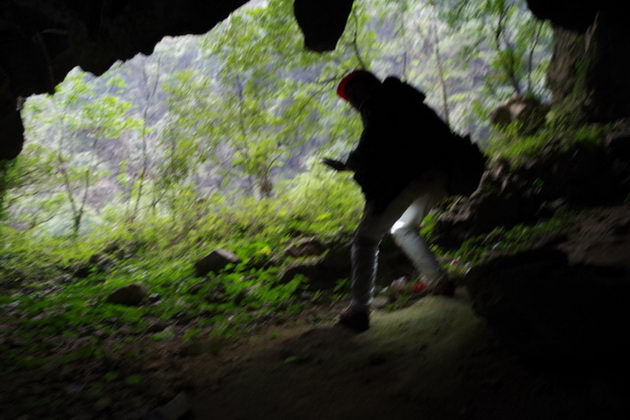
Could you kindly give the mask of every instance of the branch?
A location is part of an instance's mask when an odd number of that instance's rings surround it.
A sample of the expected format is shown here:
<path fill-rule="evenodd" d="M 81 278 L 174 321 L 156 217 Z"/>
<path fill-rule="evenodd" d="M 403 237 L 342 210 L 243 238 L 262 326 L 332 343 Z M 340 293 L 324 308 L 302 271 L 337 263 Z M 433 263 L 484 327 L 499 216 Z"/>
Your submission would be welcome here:
<path fill-rule="evenodd" d="M 361 55 L 358 45 L 358 34 L 359 30 L 358 25 L 358 19 L 356 15 L 356 11 L 354 8 L 352 11 L 352 16 L 354 21 L 355 27 L 354 32 L 353 39 L 351 43 L 356 57 L 362 69 L 367 69 L 367 66 Z"/>
<path fill-rule="evenodd" d="M 532 85 L 533 59 L 534 53 L 539 41 L 543 26 L 543 22 L 537 22 L 537 28 L 535 33 L 534 40 L 529 53 L 528 64 L 527 92 L 532 95 Z"/>

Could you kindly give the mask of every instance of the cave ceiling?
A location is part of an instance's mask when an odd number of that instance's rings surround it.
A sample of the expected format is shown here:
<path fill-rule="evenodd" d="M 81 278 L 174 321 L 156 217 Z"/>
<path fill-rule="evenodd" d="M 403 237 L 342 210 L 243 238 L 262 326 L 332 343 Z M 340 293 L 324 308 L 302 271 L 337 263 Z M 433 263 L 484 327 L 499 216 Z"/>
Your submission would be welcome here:
<path fill-rule="evenodd" d="M 0 4 L 0 155 L 0 159 L 11 159 L 19 154 L 23 141 L 23 128 L 18 108 L 22 97 L 51 91 L 75 65 L 99 76 L 116 61 L 128 59 L 139 53 L 150 54 L 156 44 L 165 36 L 205 33 L 248 0 L 223 0 L 217 1 L 185 0 L 4 0 Z M 354 0 L 295 0 L 295 14 L 305 37 L 305 46 L 316 51 L 333 50 L 343 30 Z M 584 31 L 592 22 L 599 9 L 614 6 L 615 1 L 560 0 L 526 0 L 529 6 L 536 16 L 573 30 Z"/>

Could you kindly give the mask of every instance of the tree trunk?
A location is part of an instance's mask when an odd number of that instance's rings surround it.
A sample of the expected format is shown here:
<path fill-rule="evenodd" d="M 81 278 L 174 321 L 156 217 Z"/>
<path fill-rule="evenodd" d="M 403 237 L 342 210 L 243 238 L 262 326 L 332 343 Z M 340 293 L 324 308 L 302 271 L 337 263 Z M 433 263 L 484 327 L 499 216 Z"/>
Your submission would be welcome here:
<path fill-rule="evenodd" d="M 448 101 L 448 96 L 446 78 L 446 73 L 442 55 L 440 49 L 439 45 L 440 41 L 438 34 L 438 30 L 434 23 L 431 26 L 433 34 L 434 53 L 436 61 L 442 99 L 444 119 L 447 124 L 450 125 L 450 109 Z"/>
<path fill-rule="evenodd" d="M 264 174 L 259 177 L 258 187 L 260 195 L 264 198 L 269 198 L 272 196 L 273 190 L 273 184 L 270 178 L 269 174 Z"/>
<path fill-rule="evenodd" d="M 73 238 L 77 238 L 78 237 L 81 225 L 83 213 L 83 211 L 82 210 L 73 215 L 73 227 L 72 234 Z"/>

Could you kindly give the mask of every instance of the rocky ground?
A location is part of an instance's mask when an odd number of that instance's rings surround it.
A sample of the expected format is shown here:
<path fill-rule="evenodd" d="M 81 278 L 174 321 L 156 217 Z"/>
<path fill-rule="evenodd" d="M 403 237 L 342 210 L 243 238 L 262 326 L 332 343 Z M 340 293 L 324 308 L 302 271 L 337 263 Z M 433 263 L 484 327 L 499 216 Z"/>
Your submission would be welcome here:
<path fill-rule="evenodd" d="M 107 340 L 101 356 L 91 364 L 78 359 L 44 369 L 15 371 L 2 377 L 2 418 L 135 419 L 379 418 L 478 419 L 619 419 L 629 416 L 625 397 L 629 349 L 624 336 L 629 318 L 625 302 L 630 291 L 629 260 L 630 229 L 630 204 L 584 210 L 572 219 L 571 228 L 561 235 L 551 235 L 528 251 L 513 253 L 495 251 L 486 262 L 478 265 L 463 279 L 455 298 L 422 298 L 406 308 L 375 310 L 371 330 L 357 335 L 335 326 L 336 314 L 343 302 L 312 306 L 296 317 L 264 323 L 247 338 L 231 343 L 211 340 L 181 340 L 175 328 L 158 342 L 151 335 L 122 343 L 114 336 Z M 125 388 L 94 389 L 85 385 L 94 373 L 114 370 L 125 376 Z M 53 408 L 44 415 L 31 416 L 12 411 L 12 397 L 18 400 L 30 399 Z"/>
<path fill-rule="evenodd" d="M 459 296 L 453 299 L 441 298 L 425 298 L 408 308 L 390 313 L 376 312 L 371 330 L 360 336 L 330 325 L 313 329 L 299 330 L 284 339 L 253 344 L 256 351 L 250 352 L 226 374 L 217 378 L 209 388 L 199 389 L 191 399 L 193 418 L 205 419 L 214 418 L 239 419 L 272 418 L 339 419 L 343 418 L 510 419 L 563 419 L 600 418 L 600 390 L 582 370 L 570 373 L 527 366 L 502 344 L 484 321 L 474 314 L 466 298 Z"/>
<path fill-rule="evenodd" d="M 375 311 L 371 330 L 358 336 L 336 326 L 331 316 L 317 327 L 283 327 L 250 339 L 235 350 L 230 367 L 219 374 L 209 374 L 210 382 L 186 396 L 193 418 L 375 418 L 480 419 L 628 419 L 625 382 L 630 369 L 628 345 L 624 332 L 630 319 L 625 303 L 630 291 L 630 204 L 585 210 L 571 221 L 571 228 L 563 235 L 551 235 L 532 249 L 520 253 L 497 252 L 489 261 L 474 268 L 464 279 L 455 298 L 424 298 L 407 308 L 389 312 Z"/>

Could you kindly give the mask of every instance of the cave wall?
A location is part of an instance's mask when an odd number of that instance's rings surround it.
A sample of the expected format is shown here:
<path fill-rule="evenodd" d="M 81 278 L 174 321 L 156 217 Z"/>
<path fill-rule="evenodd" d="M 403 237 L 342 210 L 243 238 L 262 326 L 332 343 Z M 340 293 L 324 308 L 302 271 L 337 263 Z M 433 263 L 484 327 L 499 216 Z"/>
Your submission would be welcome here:
<path fill-rule="evenodd" d="M 630 51 L 630 28 L 628 27 L 627 16 L 619 10 L 608 10 L 600 13 L 593 24 L 586 33 L 584 41 L 585 47 L 583 51 L 585 74 L 584 105 L 585 117 L 588 121 L 601 122 L 607 122 L 629 117 L 630 113 Z"/>
<path fill-rule="evenodd" d="M 630 117 L 630 56 L 626 52 L 630 43 L 630 34 L 621 15 L 610 12 L 601 12 L 591 26 L 582 34 L 560 27 L 554 27 L 554 52 L 548 69 L 547 83 L 552 93 L 553 101 L 560 113 L 576 122 L 610 122 Z"/>
<path fill-rule="evenodd" d="M 529 7 L 538 18 L 550 20 L 553 24 L 554 38 L 554 50 L 547 74 L 547 83 L 552 93 L 553 103 L 560 114 L 575 122 L 610 122 L 630 117 L 630 56 L 627 52 L 630 45 L 630 31 L 621 1 L 611 0 L 592 1 L 586 0 L 528 0 Z"/>
<path fill-rule="evenodd" d="M 552 94 L 552 101 L 555 106 L 556 116 L 561 109 L 562 118 L 571 120 L 576 123 L 583 119 L 584 111 L 586 86 L 585 35 L 557 26 L 553 30 L 553 49 L 552 58 L 548 66 L 546 83 Z"/>
<path fill-rule="evenodd" d="M 207 31 L 248 0 L 223 0 L 217 1 L 185 0 L 3 0 L 0 4 L 0 159 L 10 159 L 18 155 L 22 146 L 23 129 L 19 113 L 19 98 L 34 94 L 53 91 L 56 84 L 63 80 L 68 71 L 77 65 L 88 71 L 98 75 L 105 71 L 117 60 L 130 58 L 138 53 L 151 54 L 156 43 L 168 35 L 201 34 Z"/>

